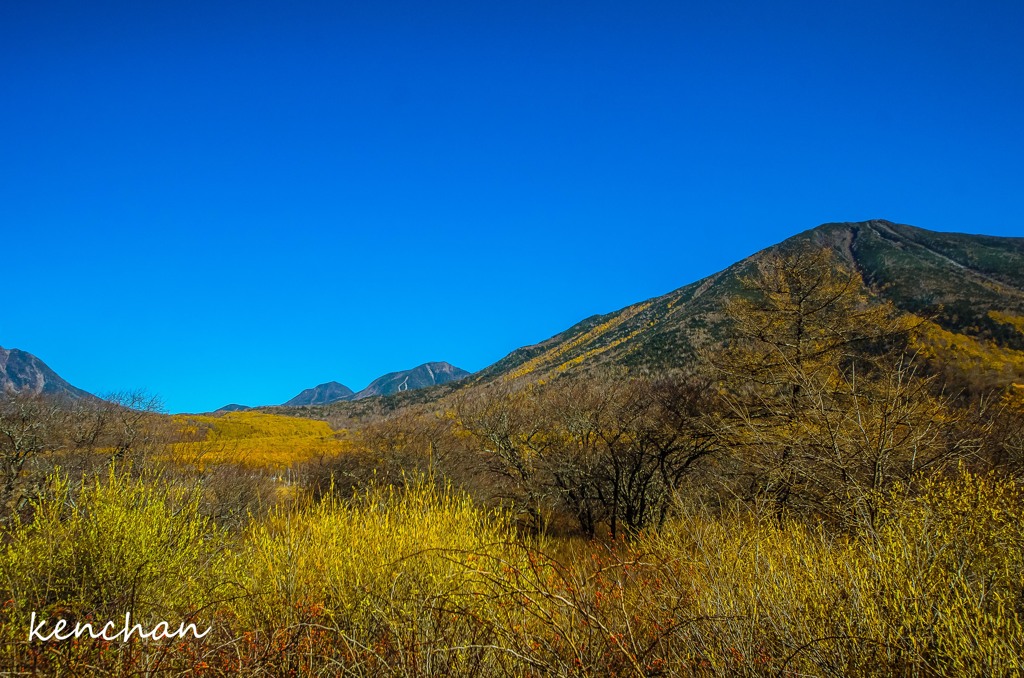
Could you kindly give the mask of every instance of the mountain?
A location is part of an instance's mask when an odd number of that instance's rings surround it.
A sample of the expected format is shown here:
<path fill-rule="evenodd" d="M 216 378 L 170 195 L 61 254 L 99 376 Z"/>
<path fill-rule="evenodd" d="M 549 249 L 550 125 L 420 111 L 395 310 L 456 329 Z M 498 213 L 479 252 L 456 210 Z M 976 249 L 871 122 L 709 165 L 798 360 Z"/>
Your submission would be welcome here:
<path fill-rule="evenodd" d="M 753 274 L 762 258 L 796 251 L 802 248 L 829 248 L 840 264 L 857 273 L 867 295 L 929 320 L 924 350 L 961 365 L 963 374 L 985 373 L 984 386 L 1024 382 L 1024 239 L 936 232 L 882 220 L 823 224 L 754 254 L 717 273 L 659 296 L 607 314 L 593 316 L 542 342 L 517 349 L 485 369 L 457 380 L 432 388 L 418 388 L 417 378 L 404 379 L 421 368 L 384 376 L 356 395 L 333 404 L 323 415 L 351 421 L 438 401 L 458 390 L 503 380 L 545 380 L 562 373 L 576 373 L 606 366 L 656 370 L 693 365 L 700 357 L 700 350 L 720 345 L 733 335 L 725 309 L 729 300 L 744 290 L 743 277 Z M 391 395 L 384 399 L 359 400 L 371 395 Z"/>
<path fill-rule="evenodd" d="M 214 411 L 215 414 L 218 413 L 236 412 L 247 411 L 253 409 L 252 407 L 234 403 L 223 406 Z"/>
<path fill-rule="evenodd" d="M 859 272 L 868 291 L 904 311 L 930 318 L 940 330 L 980 342 L 991 342 L 1010 351 L 1024 351 L 1024 243 L 1024 239 L 934 232 L 881 220 L 824 224 L 755 254 L 722 271 L 668 293 L 604 315 L 590 317 L 559 334 L 537 344 L 520 348 L 474 376 L 470 384 L 519 377 L 539 379 L 551 374 L 583 370 L 605 364 L 656 369 L 684 365 L 695 359 L 699 348 L 717 343 L 729 335 L 728 322 L 723 313 L 727 300 L 742 289 L 741 277 L 751 273 L 761 257 L 805 247 L 826 247 L 832 249 L 840 262 Z"/>
<path fill-rule="evenodd" d="M 353 400 L 376 396 L 386 396 L 406 391 L 410 391 L 461 380 L 472 374 L 446 362 L 430 362 L 409 370 L 390 373 L 382 376 L 372 382 L 365 388 L 354 395 Z"/>
<path fill-rule="evenodd" d="M 358 393 L 354 393 L 346 387 L 336 382 L 321 385 L 313 389 L 308 389 L 282 405 L 281 407 L 317 405 L 359 400 L 375 396 L 387 396 L 422 389 L 461 380 L 472 374 L 446 362 L 430 362 L 411 369 L 386 374 L 376 379 Z"/>
<path fill-rule="evenodd" d="M 342 400 L 348 399 L 355 394 L 351 389 L 346 386 L 335 381 L 331 381 L 303 391 L 299 394 L 285 403 L 284 406 L 296 406 L 319 405 L 326 404 Z"/>
<path fill-rule="evenodd" d="M 8 393 L 29 393 L 67 396 L 73 398 L 95 398 L 91 394 L 73 386 L 59 376 L 41 360 L 30 353 L 17 349 L 8 350 L 0 347 L 0 395 Z"/>

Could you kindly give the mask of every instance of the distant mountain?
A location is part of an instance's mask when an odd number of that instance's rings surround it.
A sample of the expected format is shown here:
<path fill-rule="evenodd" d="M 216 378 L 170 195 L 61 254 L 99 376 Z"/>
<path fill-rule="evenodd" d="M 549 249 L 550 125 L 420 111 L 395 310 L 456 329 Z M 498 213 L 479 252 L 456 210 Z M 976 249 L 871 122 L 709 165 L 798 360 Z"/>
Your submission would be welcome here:
<path fill-rule="evenodd" d="M 307 389 L 285 403 L 284 406 L 299 406 L 328 404 L 336 401 L 348 399 L 355 394 L 351 389 L 340 383 L 332 381 L 317 386 L 313 388 Z"/>
<path fill-rule="evenodd" d="M 355 400 L 375 396 L 386 396 L 401 392 L 415 390 L 456 381 L 467 378 L 471 373 L 454 366 L 446 362 L 430 362 L 409 370 L 390 373 L 382 376 L 372 382 L 365 388 L 354 395 L 351 399 Z"/>
<path fill-rule="evenodd" d="M 832 248 L 839 261 L 859 273 L 867 291 L 876 298 L 891 301 L 898 309 L 932 319 L 944 331 L 995 344 L 1012 351 L 1024 351 L 1024 332 L 1013 330 L 1013 322 L 1024 326 L 1024 239 L 936 232 L 881 220 L 826 224 L 797 235 L 692 284 L 608 314 L 590 317 L 548 340 L 518 349 L 473 376 L 472 383 L 517 378 L 540 379 L 556 373 L 581 371 L 606 364 L 655 369 L 686 365 L 696 359 L 699 347 L 713 345 L 731 335 L 723 310 L 727 301 L 741 289 L 740 278 L 753 272 L 760 257 L 806 247 Z"/>
<path fill-rule="evenodd" d="M 30 353 L 17 349 L 8 350 L 0 347 L 0 395 L 11 393 L 22 393 L 62 395 L 74 398 L 86 398 L 91 399 L 95 397 L 87 392 L 73 386 L 59 376 L 41 360 Z"/>
<path fill-rule="evenodd" d="M 233 403 L 224 406 L 215 410 L 215 413 L 237 412 L 242 411 L 247 411 L 253 409 L 252 407 Z"/>
<path fill-rule="evenodd" d="M 467 378 L 471 373 L 445 362 L 430 362 L 408 370 L 390 373 L 377 378 L 366 387 L 357 393 L 336 382 L 330 382 L 305 391 L 282 405 L 289 406 L 322 405 L 344 401 L 352 401 L 377 396 L 386 396 L 452 382 Z"/>

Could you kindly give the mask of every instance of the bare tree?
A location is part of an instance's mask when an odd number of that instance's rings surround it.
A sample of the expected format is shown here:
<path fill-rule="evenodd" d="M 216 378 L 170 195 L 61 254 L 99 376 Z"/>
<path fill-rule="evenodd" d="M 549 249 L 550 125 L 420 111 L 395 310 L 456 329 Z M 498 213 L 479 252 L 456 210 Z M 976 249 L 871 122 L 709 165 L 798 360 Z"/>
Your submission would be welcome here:
<path fill-rule="evenodd" d="M 717 440 L 708 419 L 710 387 L 707 382 L 672 374 L 655 379 L 616 372 L 577 378 L 564 378 L 549 384 L 518 389 L 507 386 L 462 400 L 457 412 L 461 425 L 480 442 L 489 473 L 499 478 L 534 518 L 551 509 L 573 517 L 582 533 L 593 536 L 603 524 L 614 537 L 623 527 L 633 531 L 664 522 L 673 504 L 675 495 L 684 478 L 697 467 L 698 462 L 715 451 Z"/>
<path fill-rule="evenodd" d="M 886 488 L 894 482 L 965 452 L 970 442 L 949 443 L 940 433 L 953 416 L 944 399 L 933 394 L 929 380 L 919 375 L 908 341 L 918 321 L 869 296 L 857 273 L 843 268 L 828 249 L 803 250 L 761 259 L 755 274 L 745 279 L 746 294 L 734 300 L 727 309 L 738 336 L 724 351 L 709 357 L 719 370 L 731 416 L 723 426 L 723 437 L 748 480 L 748 496 L 770 498 L 780 516 L 788 512 L 810 510 L 843 524 L 873 526 Z"/>
<path fill-rule="evenodd" d="M 167 430 L 159 414 L 163 412 L 163 403 L 159 397 L 140 389 L 112 393 L 105 396 L 104 400 L 108 403 L 107 416 L 109 431 L 110 460 L 117 461 L 132 455 L 138 461 L 143 461 L 167 442 Z"/>
<path fill-rule="evenodd" d="M 20 507 L 26 497 L 26 481 L 24 474 L 28 465 L 41 455 L 64 447 L 65 426 L 69 417 L 68 400 L 43 394 L 9 392 L 0 399 L 0 489 L 4 515 L 9 515 Z"/>

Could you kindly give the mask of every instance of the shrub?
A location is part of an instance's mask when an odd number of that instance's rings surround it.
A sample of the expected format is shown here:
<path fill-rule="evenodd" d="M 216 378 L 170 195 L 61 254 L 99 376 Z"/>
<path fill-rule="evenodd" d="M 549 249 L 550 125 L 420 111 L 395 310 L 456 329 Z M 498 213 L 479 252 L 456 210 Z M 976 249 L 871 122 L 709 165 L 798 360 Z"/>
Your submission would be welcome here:
<path fill-rule="evenodd" d="M 102 640 L 27 644 L 27 631 L 32 612 L 38 620 L 98 621 L 123 620 L 127 612 L 134 621 L 150 628 L 159 621 L 194 621 L 201 627 L 211 620 L 225 535 L 215 529 L 201 513 L 197 491 L 149 477 L 133 477 L 111 470 L 107 476 L 95 478 L 77 489 L 61 474 L 50 475 L 45 495 L 34 502 L 32 518 L 13 525 L 0 547 L 0 586 L 6 603 L 4 614 L 5 663 L 9 666 L 60 667 L 72 669 L 90 652 L 108 649 L 117 656 L 109 661 L 129 667 L 140 659 L 138 648 L 130 644 L 109 646 Z"/>

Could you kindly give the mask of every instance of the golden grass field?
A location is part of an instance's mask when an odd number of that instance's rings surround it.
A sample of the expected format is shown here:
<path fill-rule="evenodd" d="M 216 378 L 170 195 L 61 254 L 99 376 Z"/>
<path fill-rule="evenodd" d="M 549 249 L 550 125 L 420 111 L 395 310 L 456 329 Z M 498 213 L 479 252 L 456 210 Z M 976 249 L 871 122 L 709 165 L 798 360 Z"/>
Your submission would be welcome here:
<path fill-rule="evenodd" d="M 234 463 L 253 468 L 282 469 L 317 457 L 338 455 L 346 449 L 343 434 L 336 432 L 324 421 L 257 412 L 229 412 L 222 415 L 176 415 L 172 417 L 186 441 L 175 443 L 171 455 L 178 460 L 193 460 L 204 464 Z"/>

